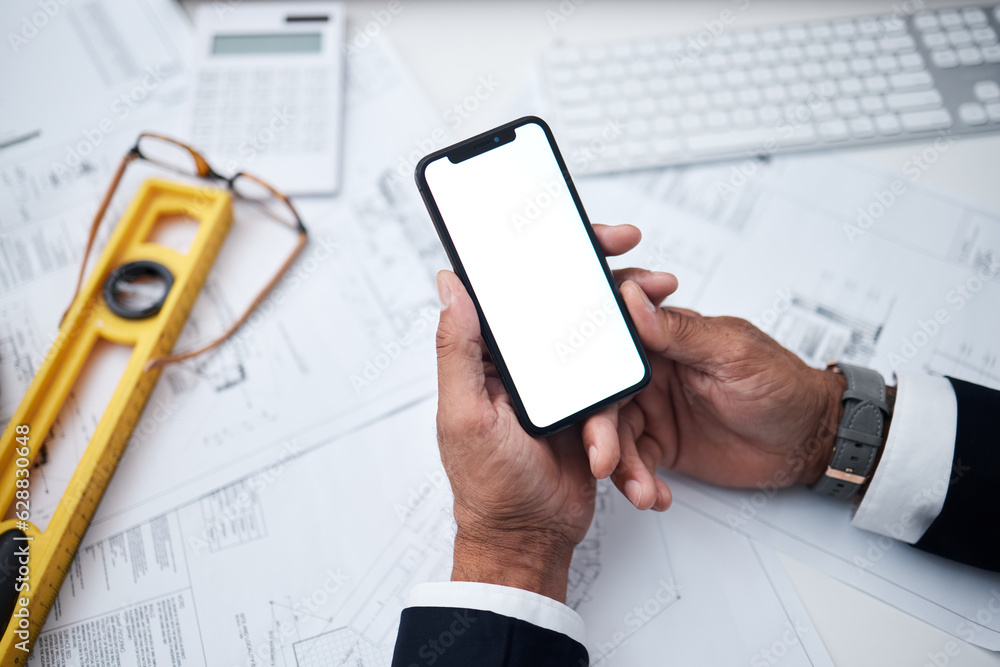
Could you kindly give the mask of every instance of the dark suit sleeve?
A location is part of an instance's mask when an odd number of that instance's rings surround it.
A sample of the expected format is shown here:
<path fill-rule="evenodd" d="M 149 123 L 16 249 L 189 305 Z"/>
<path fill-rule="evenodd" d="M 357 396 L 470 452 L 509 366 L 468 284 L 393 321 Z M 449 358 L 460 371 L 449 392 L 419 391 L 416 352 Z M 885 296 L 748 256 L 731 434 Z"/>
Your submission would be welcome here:
<path fill-rule="evenodd" d="M 391 667 L 451 667 L 455 666 L 498 667 L 510 666 L 523 667 L 545 666 L 562 667 L 587 667 L 590 659 L 584 646 L 567 636 L 549 629 L 539 627 L 525 621 L 487 611 L 444 607 L 411 607 L 403 609 Z"/>
<path fill-rule="evenodd" d="M 920 549 L 954 560 L 989 570 L 1000 571 L 1000 392 L 949 377 L 957 399 L 957 426 L 951 480 L 942 510 L 915 546 Z"/>

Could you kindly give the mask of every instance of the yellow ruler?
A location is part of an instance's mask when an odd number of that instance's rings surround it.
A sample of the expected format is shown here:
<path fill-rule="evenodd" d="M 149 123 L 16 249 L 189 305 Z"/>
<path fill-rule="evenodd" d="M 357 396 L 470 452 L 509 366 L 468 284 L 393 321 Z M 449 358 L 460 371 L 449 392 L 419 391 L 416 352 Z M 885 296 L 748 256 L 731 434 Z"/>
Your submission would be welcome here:
<path fill-rule="evenodd" d="M 0 644 L 0 665 L 24 665 L 42 628 L 78 548 L 162 369 L 146 370 L 149 360 L 170 353 L 233 221 L 231 197 L 227 191 L 187 186 L 159 180 L 146 180 L 129 206 L 82 289 L 68 310 L 57 338 L 0 440 L 0 505 L 15 517 L 0 523 L 0 622 L 7 623 Z M 133 347 L 129 362 L 45 531 L 31 524 L 31 495 L 41 485 L 33 477 L 32 462 L 96 344 L 101 340 Z M 176 216 L 193 219 L 199 228 L 186 254 L 149 240 L 157 221 Z M 129 285 L 163 287 L 155 302 L 139 305 L 129 295 Z"/>

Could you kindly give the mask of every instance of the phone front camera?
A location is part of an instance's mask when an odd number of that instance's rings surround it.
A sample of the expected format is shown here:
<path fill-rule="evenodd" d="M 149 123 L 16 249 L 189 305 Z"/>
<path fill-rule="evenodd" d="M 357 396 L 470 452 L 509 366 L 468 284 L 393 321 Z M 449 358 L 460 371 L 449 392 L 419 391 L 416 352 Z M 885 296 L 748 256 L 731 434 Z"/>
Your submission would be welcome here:
<path fill-rule="evenodd" d="M 494 137 L 494 142 L 497 143 L 499 142 L 499 137 L 497 136 Z"/>

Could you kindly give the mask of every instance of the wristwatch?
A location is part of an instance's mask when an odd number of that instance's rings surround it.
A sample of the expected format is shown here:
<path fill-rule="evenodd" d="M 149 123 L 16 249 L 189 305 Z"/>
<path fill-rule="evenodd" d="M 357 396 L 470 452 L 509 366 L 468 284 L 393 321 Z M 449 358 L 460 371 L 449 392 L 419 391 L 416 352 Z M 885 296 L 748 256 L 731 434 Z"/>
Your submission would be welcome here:
<path fill-rule="evenodd" d="M 844 406 L 844 413 L 836 436 L 832 459 L 825 473 L 811 488 L 819 494 L 834 498 L 849 499 L 867 483 L 877 461 L 879 449 L 882 445 L 886 421 L 890 418 L 891 412 L 886 400 L 886 386 L 881 374 L 873 370 L 846 364 L 830 364 L 834 371 L 844 375 L 847 385 L 841 399 Z"/>

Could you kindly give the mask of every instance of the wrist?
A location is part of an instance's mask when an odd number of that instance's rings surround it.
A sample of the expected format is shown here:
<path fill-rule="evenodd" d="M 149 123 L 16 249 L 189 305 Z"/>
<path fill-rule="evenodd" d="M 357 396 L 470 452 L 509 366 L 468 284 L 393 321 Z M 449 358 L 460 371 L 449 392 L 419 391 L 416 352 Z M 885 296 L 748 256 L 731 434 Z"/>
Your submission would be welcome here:
<path fill-rule="evenodd" d="M 823 405 L 818 422 L 815 428 L 815 434 L 800 481 L 808 485 L 814 484 L 824 475 L 832 460 L 838 431 L 844 412 L 842 397 L 846 387 L 846 381 L 842 374 L 834 372 L 832 368 L 821 372 L 821 401 Z"/>
<path fill-rule="evenodd" d="M 575 545 L 556 532 L 537 530 L 499 530 L 476 526 L 459 525 L 455 540 L 452 580 L 497 584 L 531 591 L 564 603 L 566 598 L 569 568 Z"/>

